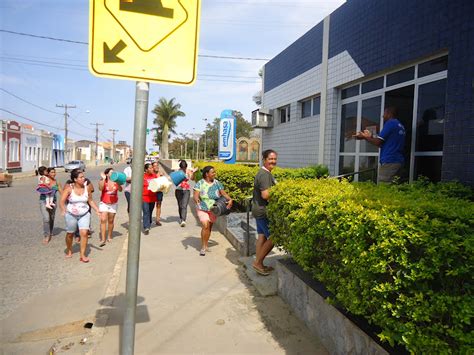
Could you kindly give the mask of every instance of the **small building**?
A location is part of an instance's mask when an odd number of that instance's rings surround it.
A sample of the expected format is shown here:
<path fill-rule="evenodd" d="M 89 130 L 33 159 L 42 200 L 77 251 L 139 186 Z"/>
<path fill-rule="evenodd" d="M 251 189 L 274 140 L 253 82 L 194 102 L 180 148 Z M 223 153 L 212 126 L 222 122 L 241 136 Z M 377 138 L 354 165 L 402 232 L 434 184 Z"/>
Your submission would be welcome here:
<path fill-rule="evenodd" d="M 64 137 L 60 135 L 56 134 L 53 135 L 52 155 L 52 159 L 51 166 L 54 167 L 60 167 L 64 166 L 65 163 L 64 158 Z"/>
<path fill-rule="evenodd" d="M 53 141 L 53 137 L 54 135 L 50 132 L 43 130 L 41 130 L 41 148 L 42 152 L 41 163 L 38 165 L 42 166 L 51 167 L 52 165 L 52 157 Z"/>
<path fill-rule="evenodd" d="M 332 175 L 378 168 L 379 150 L 365 141 L 354 140 L 353 133 L 366 129 L 378 134 L 383 126 L 383 108 L 395 105 L 399 111 L 399 118 L 406 128 L 405 155 L 405 176 L 410 182 L 423 175 L 434 181 L 445 180 L 458 180 L 474 186 L 474 64 L 474 29 L 473 24 L 474 2 L 470 0 L 441 0 L 433 2 L 407 0 L 391 1 L 369 0 L 349 0 L 263 66 L 261 109 L 253 113 L 253 126 L 262 128 L 262 148 L 277 150 L 279 166 L 298 167 L 325 163 Z"/>
<path fill-rule="evenodd" d="M 95 154 L 94 148 L 95 146 L 95 142 L 87 140 L 80 140 L 76 142 L 75 141 L 76 152 L 75 159 L 80 160 L 87 162 L 91 162 L 94 160 Z"/>
<path fill-rule="evenodd" d="M 13 172 L 22 172 L 21 159 L 21 148 L 22 144 L 21 137 L 21 126 L 18 122 L 10 120 L 0 120 L 1 131 L 0 152 L 1 156 L 0 161 L 0 166 L 4 171 Z"/>
<path fill-rule="evenodd" d="M 28 124 L 21 124 L 22 138 L 22 144 L 21 155 L 22 171 L 36 171 L 37 168 L 42 165 L 42 161 L 43 153 L 41 141 L 41 130 L 37 130 L 32 126 Z"/>

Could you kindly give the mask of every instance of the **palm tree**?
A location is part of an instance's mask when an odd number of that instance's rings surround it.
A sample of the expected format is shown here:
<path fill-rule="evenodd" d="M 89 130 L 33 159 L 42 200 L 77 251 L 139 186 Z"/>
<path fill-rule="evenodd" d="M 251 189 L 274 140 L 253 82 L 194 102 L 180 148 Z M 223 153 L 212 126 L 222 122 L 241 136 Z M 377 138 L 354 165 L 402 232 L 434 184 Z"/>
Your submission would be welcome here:
<path fill-rule="evenodd" d="M 161 133 L 161 137 L 160 154 L 163 159 L 168 159 L 168 141 L 170 133 L 176 133 L 174 130 L 176 126 L 176 121 L 175 121 L 177 117 L 184 117 L 185 113 L 181 111 L 181 104 L 175 102 L 175 97 L 168 101 L 165 97 L 159 98 L 159 102 L 152 111 L 156 116 L 153 122 L 157 126 L 157 134 Z"/>

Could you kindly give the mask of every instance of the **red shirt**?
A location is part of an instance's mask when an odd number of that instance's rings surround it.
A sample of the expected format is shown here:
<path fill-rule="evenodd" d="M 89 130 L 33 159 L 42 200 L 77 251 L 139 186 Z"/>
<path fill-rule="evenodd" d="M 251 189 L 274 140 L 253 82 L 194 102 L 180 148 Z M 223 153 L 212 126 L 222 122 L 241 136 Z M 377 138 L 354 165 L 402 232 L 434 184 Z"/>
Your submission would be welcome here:
<path fill-rule="evenodd" d="M 148 191 L 149 181 L 158 177 L 156 174 L 146 174 L 145 172 L 143 180 L 143 191 L 142 196 L 143 202 L 152 203 L 157 201 L 157 199 L 156 192 L 153 192 L 149 190 Z"/>
<path fill-rule="evenodd" d="M 111 189 L 109 186 L 109 181 L 107 178 L 104 183 L 104 186 L 101 195 L 101 201 L 107 204 L 114 204 L 118 202 L 118 183 L 114 182 L 113 183 Z"/>

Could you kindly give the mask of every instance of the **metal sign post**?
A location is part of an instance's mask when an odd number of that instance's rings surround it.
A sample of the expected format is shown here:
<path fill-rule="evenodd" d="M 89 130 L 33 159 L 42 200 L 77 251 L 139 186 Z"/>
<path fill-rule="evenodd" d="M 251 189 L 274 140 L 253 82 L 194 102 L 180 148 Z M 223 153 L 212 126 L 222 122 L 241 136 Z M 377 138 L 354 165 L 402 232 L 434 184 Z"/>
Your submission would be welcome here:
<path fill-rule="evenodd" d="M 146 136 L 147 119 L 149 96 L 149 83 L 145 82 L 136 82 L 136 93 L 134 127 L 133 155 L 132 168 L 131 199 L 129 222 L 128 252 L 127 263 L 126 288 L 126 306 L 121 337 L 121 354 L 132 355 L 134 352 L 135 328 L 135 321 L 137 298 L 140 244 L 141 232 L 142 197 L 143 187 L 144 158 L 145 154 Z"/>

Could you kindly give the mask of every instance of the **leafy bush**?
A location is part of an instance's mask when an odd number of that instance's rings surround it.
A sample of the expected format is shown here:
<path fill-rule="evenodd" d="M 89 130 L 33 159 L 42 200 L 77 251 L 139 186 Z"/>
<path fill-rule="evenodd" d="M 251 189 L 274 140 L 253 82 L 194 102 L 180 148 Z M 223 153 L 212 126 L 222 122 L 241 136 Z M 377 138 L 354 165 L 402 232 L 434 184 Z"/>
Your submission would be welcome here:
<path fill-rule="evenodd" d="M 461 191 L 458 186 L 451 185 L 437 190 L 432 186 L 378 186 L 368 183 L 352 184 L 335 180 L 322 179 L 318 180 L 290 180 L 281 182 L 272 188 L 268 211 L 273 242 L 292 254 L 293 258 L 334 294 L 335 301 L 354 314 L 364 316 L 367 320 L 384 330 L 378 335 L 382 340 L 403 345 L 412 353 L 472 353 L 474 346 L 474 333 L 471 323 L 474 313 L 474 303 L 472 277 L 474 273 L 474 203 L 449 197 L 453 191 Z"/>
<path fill-rule="evenodd" d="M 252 195 L 254 179 L 259 169 L 259 166 L 249 166 L 237 164 L 233 165 L 221 163 L 198 162 L 193 165 L 200 169 L 196 174 L 196 181 L 202 178 L 201 169 L 208 165 L 212 165 L 216 170 L 218 180 L 223 183 L 226 192 L 239 204 L 243 206 L 246 198 Z M 272 173 L 277 181 L 281 181 L 298 178 L 313 179 L 328 175 L 328 169 L 323 166 L 320 165 L 303 168 L 293 169 L 276 167 Z"/>

